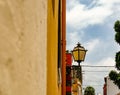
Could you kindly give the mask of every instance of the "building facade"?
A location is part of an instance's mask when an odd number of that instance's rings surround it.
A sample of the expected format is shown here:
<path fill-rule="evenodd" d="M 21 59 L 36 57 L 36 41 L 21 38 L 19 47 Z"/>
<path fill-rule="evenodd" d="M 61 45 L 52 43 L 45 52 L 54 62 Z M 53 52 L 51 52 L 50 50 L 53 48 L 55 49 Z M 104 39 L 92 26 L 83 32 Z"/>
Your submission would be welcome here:
<path fill-rule="evenodd" d="M 67 51 L 66 54 L 66 95 L 72 95 L 72 76 L 71 72 L 72 64 L 72 54 Z"/>
<path fill-rule="evenodd" d="M 108 78 L 110 77 L 105 77 L 106 85 L 106 87 L 104 87 L 104 92 L 105 90 L 104 95 L 117 95 L 120 91 L 117 86 L 113 83 L 113 81 Z M 105 85 L 104 84 L 104 86 L 105 86 Z"/>
<path fill-rule="evenodd" d="M 65 12 L 65 0 L 0 0 L 0 55 L 0 95 L 65 95 L 65 79 L 65 70 L 64 66 L 65 62 Z"/>
<path fill-rule="evenodd" d="M 65 38 L 66 24 L 65 19 L 66 15 L 64 14 L 66 14 L 65 9 L 66 11 L 65 4 L 66 6 L 65 0 L 48 0 L 48 8 L 47 27 L 47 95 L 66 95 L 66 66 L 65 62 L 66 54 L 65 55 L 66 49 L 65 47 L 66 43 L 66 36 Z"/>

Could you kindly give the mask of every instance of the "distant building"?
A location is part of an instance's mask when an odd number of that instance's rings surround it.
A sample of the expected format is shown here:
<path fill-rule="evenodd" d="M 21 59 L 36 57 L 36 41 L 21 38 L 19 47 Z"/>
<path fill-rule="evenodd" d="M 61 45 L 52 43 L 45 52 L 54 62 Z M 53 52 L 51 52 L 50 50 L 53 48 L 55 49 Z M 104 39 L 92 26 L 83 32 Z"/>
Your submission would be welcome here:
<path fill-rule="evenodd" d="M 67 51 L 66 52 L 66 95 L 71 95 L 71 88 L 72 80 L 71 73 L 72 59 L 72 54 Z"/>
<path fill-rule="evenodd" d="M 119 90 L 118 87 L 114 84 L 112 80 L 110 80 L 108 76 L 106 77 L 105 78 L 105 83 L 103 89 L 103 95 L 120 95 L 120 94 L 117 94 L 120 92 L 120 88 Z"/>

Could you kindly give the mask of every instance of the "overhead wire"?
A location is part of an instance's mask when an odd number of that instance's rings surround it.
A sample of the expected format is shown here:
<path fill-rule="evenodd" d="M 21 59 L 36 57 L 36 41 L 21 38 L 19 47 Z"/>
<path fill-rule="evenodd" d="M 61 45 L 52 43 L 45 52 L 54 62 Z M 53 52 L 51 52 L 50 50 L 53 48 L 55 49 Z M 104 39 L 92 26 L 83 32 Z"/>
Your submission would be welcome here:
<path fill-rule="evenodd" d="M 85 71 L 87 70 L 81 72 L 92 72 L 90 73 L 95 72 L 109 72 L 107 71 Z"/>
<path fill-rule="evenodd" d="M 83 67 L 116 67 L 114 66 L 108 66 L 96 65 L 80 65 Z"/>

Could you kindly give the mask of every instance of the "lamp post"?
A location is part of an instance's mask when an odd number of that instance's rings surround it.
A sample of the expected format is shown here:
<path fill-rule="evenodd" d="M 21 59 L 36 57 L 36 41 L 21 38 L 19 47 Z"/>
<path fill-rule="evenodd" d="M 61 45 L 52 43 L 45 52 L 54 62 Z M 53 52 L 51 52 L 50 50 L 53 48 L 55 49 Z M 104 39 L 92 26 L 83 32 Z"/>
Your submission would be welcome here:
<path fill-rule="evenodd" d="M 87 50 L 85 50 L 85 48 L 81 46 L 82 45 L 78 42 L 77 46 L 75 47 L 74 48 L 72 52 L 72 53 L 74 60 L 74 61 L 78 62 L 78 66 L 80 66 L 80 64 L 83 60 L 84 61 Z"/>
<path fill-rule="evenodd" d="M 78 92 L 72 92 L 76 94 L 73 95 L 82 95 L 82 86 L 81 88 L 82 82 L 82 69 L 80 65 L 81 62 L 84 61 L 87 50 L 84 50 L 86 49 L 82 46 L 81 45 L 78 41 L 78 43 L 76 47 L 75 46 L 72 52 L 73 57 L 74 61 L 76 61 L 78 64 L 78 66 L 72 67 L 77 69 L 77 76 L 74 78 L 78 78 L 81 83 L 81 84 L 80 86 L 77 82 L 78 85 L 78 89 L 79 88 Z M 81 90 L 80 91 L 80 89 L 81 89 Z"/>

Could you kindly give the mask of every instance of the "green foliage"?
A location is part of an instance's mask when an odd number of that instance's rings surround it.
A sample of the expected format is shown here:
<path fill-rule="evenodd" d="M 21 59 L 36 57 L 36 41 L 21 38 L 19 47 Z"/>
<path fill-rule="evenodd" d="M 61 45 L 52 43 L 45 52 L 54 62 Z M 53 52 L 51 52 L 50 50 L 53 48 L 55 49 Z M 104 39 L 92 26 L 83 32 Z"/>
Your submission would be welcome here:
<path fill-rule="evenodd" d="M 120 32 L 120 21 L 118 20 L 115 22 L 114 29 L 116 32 Z"/>
<path fill-rule="evenodd" d="M 113 80 L 113 81 L 118 87 L 120 90 L 120 72 L 118 73 L 115 71 L 111 71 L 109 74 L 110 79 Z M 114 28 L 116 32 L 115 36 L 115 40 L 120 46 L 120 21 L 118 20 L 117 20 L 114 25 Z M 116 65 L 115 65 L 118 71 L 119 69 L 120 71 L 120 51 L 116 53 L 115 59 Z"/>
<path fill-rule="evenodd" d="M 110 79 L 114 81 L 116 80 L 118 76 L 117 72 L 112 70 L 109 74 Z"/>
<path fill-rule="evenodd" d="M 120 32 L 117 32 L 115 35 L 115 41 L 120 44 Z"/>
<path fill-rule="evenodd" d="M 116 67 L 119 71 L 120 69 L 120 51 L 116 53 L 115 61 L 116 63 Z"/>
<path fill-rule="evenodd" d="M 110 79 L 117 85 L 120 90 L 120 73 L 118 73 L 115 71 L 111 71 L 109 74 Z"/>
<path fill-rule="evenodd" d="M 89 86 L 85 88 L 84 95 L 95 95 L 95 89 L 91 86 Z"/>

